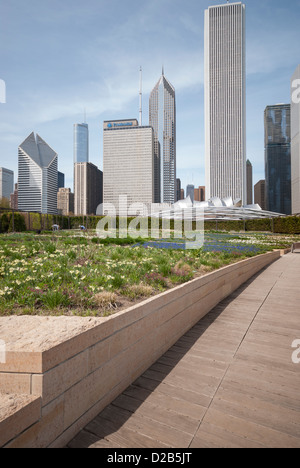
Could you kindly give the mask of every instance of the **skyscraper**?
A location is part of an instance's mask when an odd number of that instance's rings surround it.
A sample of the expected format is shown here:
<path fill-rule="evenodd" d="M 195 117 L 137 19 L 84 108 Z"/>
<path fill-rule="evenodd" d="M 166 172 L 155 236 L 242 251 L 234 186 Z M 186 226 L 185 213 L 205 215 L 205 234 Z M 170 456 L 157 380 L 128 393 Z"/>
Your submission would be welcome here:
<path fill-rule="evenodd" d="M 18 148 L 18 206 L 19 210 L 37 212 L 45 214 L 57 214 L 58 161 L 58 155 L 39 135 L 35 135 L 33 131 Z"/>
<path fill-rule="evenodd" d="M 253 167 L 250 161 L 251 160 L 247 160 L 246 166 L 247 182 L 247 205 L 249 205 L 253 204 Z"/>
<path fill-rule="evenodd" d="M 189 184 L 188 186 L 187 184 L 186 193 L 186 197 L 190 197 L 191 201 L 194 202 L 194 192 L 195 188 L 193 184 Z"/>
<path fill-rule="evenodd" d="M 65 174 L 59 171 L 58 172 L 58 190 L 65 187 Z"/>
<path fill-rule="evenodd" d="M 10 200 L 10 196 L 14 191 L 14 172 L 8 169 L 2 168 L 0 168 L 0 200 L 4 198 L 8 200 Z"/>
<path fill-rule="evenodd" d="M 224 198 L 230 196 L 234 199 L 241 198 L 244 204 L 246 200 L 246 101 L 245 84 L 246 80 L 245 65 L 245 6 L 241 2 L 209 7 L 205 12 L 205 62 L 204 66 L 205 104 L 205 154 L 206 176 L 206 198 L 217 197 Z"/>
<path fill-rule="evenodd" d="M 87 162 L 83 162 L 74 164 L 74 201 L 75 215 L 95 215 L 98 207 L 102 202 L 103 184 L 103 173 L 94 164 Z"/>
<path fill-rule="evenodd" d="M 12 209 L 17 210 L 18 210 L 18 185 L 16 182 L 14 191 L 10 196 L 10 205 Z"/>
<path fill-rule="evenodd" d="M 163 69 L 162 75 L 150 94 L 149 105 L 149 124 L 154 130 L 154 144 L 155 166 L 155 203 L 174 203 L 176 199 L 177 186 L 176 185 L 176 110 L 175 89 L 166 78 Z"/>
<path fill-rule="evenodd" d="M 194 201 L 198 201 L 200 202 L 205 201 L 205 186 L 199 186 L 199 187 L 194 189 Z"/>
<path fill-rule="evenodd" d="M 105 121 L 103 127 L 103 191 L 104 211 L 107 209 L 105 204 L 110 204 L 114 206 L 118 214 L 125 214 L 130 206 L 136 203 L 142 203 L 147 206 L 147 209 L 150 214 L 151 205 L 154 201 L 154 147 L 153 128 L 149 126 L 139 126 L 137 119 L 128 119 L 130 120 Z M 121 200 L 123 196 L 127 196 L 126 206 L 121 205 Z"/>
<path fill-rule="evenodd" d="M 267 210 L 284 214 L 291 214 L 291 151 L 290 104 L 279 104 L 267 107 L 264 114 L 265 130 L 265 164 L 266 186 L 266 204 Z"/>
<path fill-rule="evenodd" d="M 61 212 L 62 215 L 68 215 L 74 213 L 74 194 L 72 193 L 70 188 L 59 188 L 59 190 L 57 194 L 57 200 L 58 212 Z"/>
<path fill-rule="evenodd" d="M 262 210 L 266 210 L 265 197 L 265 180 L 260 180 L 254 187 L 254 203 L 259 205 L 262 209 Z"/>
<path fill-rule="evenodd" d="M 80 124 L 74 124 L 74 163 L 89 162 L 89 137 L 88 124 L 84 123 Z"/>
<path fill-rule="evenodd" d="M 291 84 L 291 154 L 291 169 L 292 179 L 291 183 L 292 189 L 292 214 L 300 214 L 300 66 L 299 64 L 292 77 Z"/>
<path fill-rule="evenodd" d="M 176 181 L 177 186 L 176 201 L 180 200 L 181 198 L 181 179 L 179 178 L 177 178 Z"/>

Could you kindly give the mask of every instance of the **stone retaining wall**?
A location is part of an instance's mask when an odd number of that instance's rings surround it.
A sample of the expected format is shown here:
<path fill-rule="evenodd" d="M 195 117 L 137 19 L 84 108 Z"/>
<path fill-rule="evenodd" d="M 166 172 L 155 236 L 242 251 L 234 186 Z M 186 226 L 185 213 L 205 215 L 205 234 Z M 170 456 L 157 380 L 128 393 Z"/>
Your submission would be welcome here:
<path fill-rule="evenodd" d="M 185 333 L 215 306 L 255 274 L 280 257 L 280 250 L 242 261 L 186 283 L 109 317 L 92 321 L 81 333 L 75 330 L 65 339 L 47 347 L 43 340 L 38 349 L 31 346 L 29 351 L 15 349 L 11 344 L 6 355 L 6 362 L 0 365 L 0 392 L 12 394 L 30 398 L 31 411 L 23 405 L 7 417 L 0 417 L 0 445 L 13 448 L 63 447 L 90 421 L 119 395 L 161 356 Z M 57 316 L 45 321 L 45 327 L 61 322 Z M 35 330 L 33 325 L 31 332 L 33 337 Z M 72 318 L 65 317 L 64 322 Z M 39 317 L 39 326 L 43 323 Z"/>

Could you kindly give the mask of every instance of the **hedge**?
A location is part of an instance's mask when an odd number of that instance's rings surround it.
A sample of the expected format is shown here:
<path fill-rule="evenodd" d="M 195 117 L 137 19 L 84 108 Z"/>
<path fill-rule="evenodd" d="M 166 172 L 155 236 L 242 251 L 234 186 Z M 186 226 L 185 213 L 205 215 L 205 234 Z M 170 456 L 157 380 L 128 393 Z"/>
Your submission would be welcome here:
<path fill-rule="evenodd" d="M 53 224 L 58 224 L 63 229 L 78 229 L 82 224 L 88 229 L 96 229 L 98 222 L 105 218 L 102 216 L 80 216 L 44 215 L 37 213 L 28 213 L 14 212 L 14 231 L 19 232 L 30 230 L 40 231 L 52 229 Z M 255 219 L 243 221 L 226 221 L 218 220 L 205 222 L 205 230 L 232 231 L 238 232 L 243 231 L 256 231 L 271 232 L 283 234 L 300 234 L 300 216 L 288 216 L 271 219 Z M 0 213 L 0 233 L 12 232 L 13 228 L 13 218 L 11 212 Z M 126 219 L 117 217 L 112 225 L 118 230 L 121 225 L 129 226 L 136 218 L 132 217 Z M 174 230 L 174 220 L 164 220 L 164 228 Z M 146 221 L 149 232 L 152 224 L 151 217 Z M 156 219 L 156 222 L 160 229 L 163 227 L 163 221 Z M 192 222 L 192 227 L 194 231 L 196 228 L 196 222 Z M 106 222 L 110 219 L 106 217 Z"/>
<path fill-rule="evenodd" d="M 10 213 L 3 213 L 0 219 L 0 232 L 2 233 L 13 232 L 11 231 L 18 232 L 23 232 L 27 230 L 27 229 L 24 217 L 21 213 L 15 212 L 14 214 Z"/>

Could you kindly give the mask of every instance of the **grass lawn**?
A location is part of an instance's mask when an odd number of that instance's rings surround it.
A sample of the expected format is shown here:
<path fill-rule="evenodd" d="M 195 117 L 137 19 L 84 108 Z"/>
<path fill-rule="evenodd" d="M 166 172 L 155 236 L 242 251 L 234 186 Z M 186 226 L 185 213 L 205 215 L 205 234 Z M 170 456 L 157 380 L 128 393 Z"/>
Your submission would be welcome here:
<path fill-rule="evenodd" d="M 261 234 L 206 233 L 204 248 L 196 250 L 184 250 L 181 242 L 176 240 L 152 241 L 148 240 L 118 239 L 101 240 L 94 237 L 94 233 L 75 234 L 71 231 L 38 235 L 29 233 L 4 235 L 0 235 L 0 315 L 62 315 L 105 316 L 139 301 L 226 265 L 233 263 L 245 258 L 267 252 L 275 248 L 289 247 L 293 241 L 300 240 L 292 236 L 277 236 Z"/>

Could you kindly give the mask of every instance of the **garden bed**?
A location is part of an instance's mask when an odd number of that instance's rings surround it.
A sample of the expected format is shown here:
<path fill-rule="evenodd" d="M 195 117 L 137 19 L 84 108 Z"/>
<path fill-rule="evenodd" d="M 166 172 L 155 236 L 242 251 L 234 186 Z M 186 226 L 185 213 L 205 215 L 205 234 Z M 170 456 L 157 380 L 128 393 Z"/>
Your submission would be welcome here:
<path fill-rule="evenodd" d="M 6 345 L 5 362 L 0 363 L 0 391 L 14 395 L 12 402 L 16 400 L 16 394 L 33 396 L 29 401 L 34 407 L 34 412 L 22 407 L 22 425 L 18 434 L 15 425 L 12 429 L 10 417 L 0 422 L 3 436 L 1 444 L 12 448 L 63 447 L 90 421 L 160 357 L 187 331 L 223 299 L 228 296 L 247 280 L 280 257 L 279 250 L 265 254 L 253 257 L 222 268 L 157 295 L 114 315 L 100 318 L 82 317 L 42 317 L 12 316 L 0 317 L 0 337 Z M 18 410 L 14 416 L 16 421 L 20 420 Z M 9 404 L 9 397 L 5 397 Z"/>
<path fill-rule="evenodd" d="M 247 234 L 213 233 L 206 234 L 203 248 L 196 250 L 184 250 L 184 243 L 175 239 L 153 240 L 117 239 L 98 239 L 92 231 L 82 234 L 71 233 L 67 231 L 45 235 L 23 234 L 1 235 L 0 240 L 0 315 L 71 315 L 103 317 L 124 309 L 136 303 L 227 265 L 274 249 L 290 247 L 296 237 Z"/>

